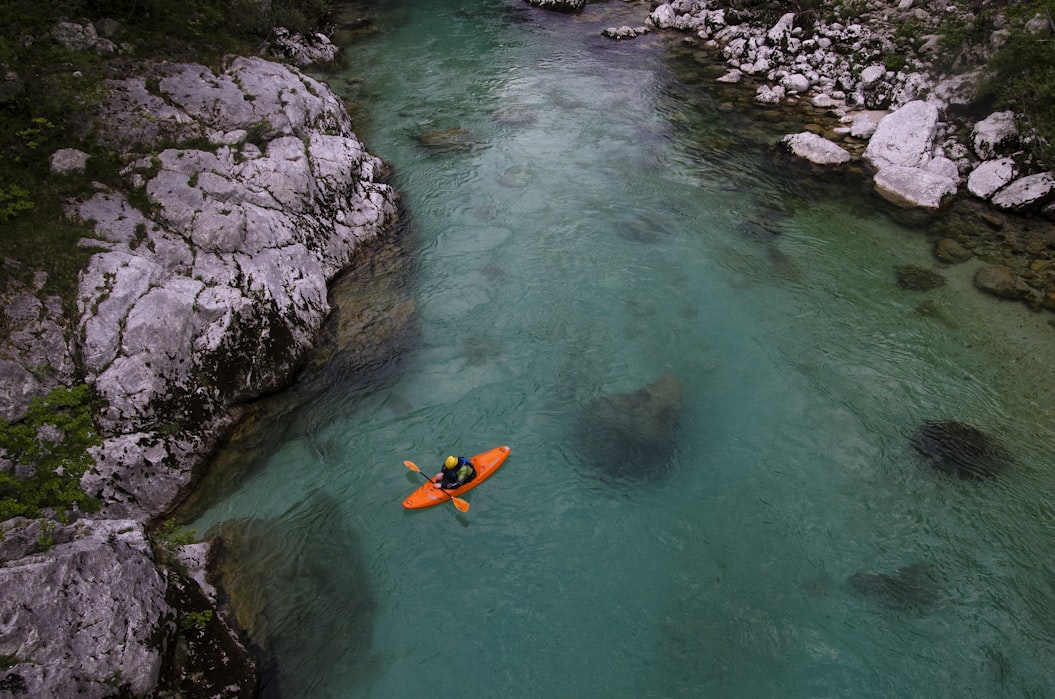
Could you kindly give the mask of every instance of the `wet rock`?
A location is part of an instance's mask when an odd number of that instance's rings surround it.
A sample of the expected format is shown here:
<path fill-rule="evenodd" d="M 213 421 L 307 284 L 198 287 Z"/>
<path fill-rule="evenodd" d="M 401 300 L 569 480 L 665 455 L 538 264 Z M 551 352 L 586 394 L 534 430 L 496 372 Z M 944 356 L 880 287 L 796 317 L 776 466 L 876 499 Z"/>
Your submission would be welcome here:
<path fill-rule="evenodd" d="M 632 39 L 647 33 L 651 30 L 646 26 L 632 27 L 628 25 L 623 25 L 618 27 L 608 27 L 602 31 L 602 36 L 618 40 Z"/>
<path fill-rule="evenodd" d="M 633 392 L 607 395 L 596 400 L 583 412 L 578 429 L 580 441 L 587 457 L 608 477 L 638 482 L 668 475 L 676 448 L 676 436 L 682 408 L 680 382 L 673 375 L 664 375 L 652 384 Z"/>
<path fill-rule="evenodd" d="M 1017 275 L 1011 268 L 1004 266 L 985 266 L 978 270 L 973 279 L 973 284 L 978 289 L 994 296 L 1011 300 L 1030 301 L 1035 298 L 1036 292 Z"/>
<path fill-rule="evenodd" d="M 966 261 L 973 256 L 969 250 L 956 240 L 949 238 L 941 238 L 934 244 L 933 253 L 936 258 L 942 262 L 949 264 L 954 264 Z"/>
<path fill-rule="evenodd" d="M 849 577 L 848 584 L 854 591 L 874 599 L 884 606 L 892 609 L 925 611 L 936 606 L 941 601 L 941 589 L 932 566 L 926 563 L 915 563 L 898 569 L 894 574 L 860 571 Z"/>
<path fill-rule="evenodd" d="M 926 291 L 935 289 L 945 285 L 946 281 L 944 277 L 936 271 L 913 265 L 907 265 L 896 268 L 897 278 L 899 287 L 907 290 Z"/>
<path fill-rule="evenodd" d="M 911 436 L 911 444 L 930 466 L 944 473 L 964 479 L 982 480 L 994 478 L 1007 467 L 1011 457 L 994 438 L 974 426 L 958 421 L 926 421 Z"/>

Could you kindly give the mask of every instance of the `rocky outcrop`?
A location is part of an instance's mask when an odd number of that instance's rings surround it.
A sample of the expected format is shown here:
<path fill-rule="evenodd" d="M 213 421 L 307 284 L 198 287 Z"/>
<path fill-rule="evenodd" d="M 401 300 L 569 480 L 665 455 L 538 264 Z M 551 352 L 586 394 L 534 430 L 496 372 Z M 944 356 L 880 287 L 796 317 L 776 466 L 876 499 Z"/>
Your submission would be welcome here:
<path fill-rule="evenodd" d="M 98 239 L 87 243 L 102 248 L 82 274 L 78 302 L 85 374 L 107 405 L 101 417 L 106 442 L 98 454 L 99 466 L 83 479 L 88 492 L 101 498 L 109 515 L 151 518 L 163 513 L 190 482 L 196 458 L 225 419 L 228 406 L 280 386 L 310 344 L 328 312 L 327 281 L 348 264 L 361 241 L 374 237 L 394 215 L 393 194 L 379 179 L 383 166 L 354 138 L 344 106 L 326 87 L 297 71 L 257 58 L 236 58 L 220 76 L 199 65 L 154 65 L 158 94 L 151 93 L 143 76 L 110 82 L 114 97 L 105 114 L 109 128 L 101 135 L 131 149 L 164 138 L 210 138 L 214 150 L 175 147 L 131 162 L 124 174 L 148 198 L 149 216 L 133 206 L 121 191 L 102 191 L 72 208 L 72 214 L 93 223 Z M 160 103 L 164 103 L 163 117 L 144 126 L 136 116 Z"/>
<path fill-rule="evenodd" d="M 7 688 L 23 687 L 22 694 L 35 697 L 60 696 L 109 697 L 119 690 L 141 697 L 152 691 L 159 677 L 166 640 L 175 631 L 176 613 L 165 601 L 166 583 L 164 574 L 157 570 L 141 523 L 131 520 L 84 520 L 70 526 L 50 529 L 36 521 L 14 520 L 4 523 L 0 577 L 0 599 L 4 608 L 0 623 L 0 654 L 16 661 L 0 672 L 0 679 Z"/>
<path fill-rule="evenodd" d="M 766 23 L 754 12 L 714 1 L 678 0 L 656 6 L 648 16 L 648 24 L 658 28 L 692 33 L 698 41 L 718 52 L 731 69 L 718 81 L 733 84 L 748 76 L 759 82 L 754 98 L 759 103 L 777 105 L 808 98 L 813 106 L 843 118 L 851 127 L 842 131 L 851 138 L 869 140 L 863 157 L 876 172 L 876 190 L 898 206 L 933 210 L 945 206 L 957 193 L 964 175 L 971 175 L 969 193 L 1007 211 L 1045 211 L 1052 198 L 1036 173 L 1023 172 L 1024 155 L 1014 112 L 998 111 L 972 124 L 950 114 L 950 108 L 970 103 L 979 73 L 941 74 L 932 66 L 941 26 L 954 13 L 967 11 L 946 3 L 900 3 L 895 9 L 883 3 L 867 3 L 858 18 L 839 20 L 841 8 L 833 4 L 820 14 L 828 19 L 788 13 Z M 908 42 L 898 36 L 894 28 L 907 21 L 927 32 L 920 41 Z M 980 48 L 983 53 L 1000 45 L 998 31 Z M 886 66 L 892 57 L 903 66 L 896 71 Z M 882 173 L 889 166 L 918 169 Z M 797 149 L 799 156 L 813 160 L 807 149 Z M 966 130 L 970 136 L 964 143 L 956 139 Z M 1014 179 L 1021 174 L 1038 179 L 1024 181 Z"/>
<path fill-rule="evenodd" d="M 0 654 L 16 662 L 0 678 L 3 687 L 35 696 L 147 695 L 164 690 L 204 697 L 231 685 L 241 697 L 256 692 L 250 664 L 195 583 L 156 566 L 142 526 L 171 509 L 186 493 L 203 459 L 231 419 L 231 406 L 279 387 L 302 360 L 329 311 L 327 282 L 350 264 L 362 244 L 378 236 L 396 217 L 393 190 L 383 182 L 384 168 L 357 140 L 342 102 L 324 85 L 295 69 L 258 58 L 234 58 L 218 74 L 201 65 L 163 63 L 138 66 L 133 76 L 109 81 L 110 95 L 89 138 L 125 155 L 124 187 L 97 186 L 94 195 L 69 205 L 68 214 L 88 224 L 95 233 L 82 244 L 95 251 L 80 278 L 75 323 L 62 318 L 61 302 L 39 302 L 31 289 L 9 289 L 2 299 L 14 340 L 0 358 L 4 416 L 17 420 L 31 397 L 82 375 L 105 403 L 97 420 L 103 441 L 80 485 L 102 504 L 97 517 L 34 533 L 32 521 L 4 531 L 0 569 Z M 195 657 L 189 643 L 236 675 L 212 683 L 200 681 L 201 667 L 176 672 L 173 663 Z"/>

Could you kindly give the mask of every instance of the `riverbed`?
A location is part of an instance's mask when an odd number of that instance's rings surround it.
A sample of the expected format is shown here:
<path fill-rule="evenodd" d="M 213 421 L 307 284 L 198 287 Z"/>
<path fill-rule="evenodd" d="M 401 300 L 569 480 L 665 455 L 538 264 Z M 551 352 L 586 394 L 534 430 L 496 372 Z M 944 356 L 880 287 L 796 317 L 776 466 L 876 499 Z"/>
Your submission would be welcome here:
<path fill-rule="evenodd" d="M 660 35 L 618 43 L 599 36 L 603 27 L 644 21 L 644 5 L 590 4 L 582 16 L 552 15 L 511 0 L 402 2 L 377 7 L 373 28 L 347 45 L 348 68 L 326 80 L 353 105 L 356 132 L 390 166 L 409 219 L 403 243 L 414 270 L 405 282 L 421 330 L 393 370 L 369 385 L 336 373 L 325 391 L 261 428 L 281 434 L 247 476 L 217 490 L 191 526 L 201 533 L 241 523 L 262 523 L 241 584 L 258 603 L 257 640 L 274 656 L 265 686 L 284 697 L 583 697 L 1046 696 L 1055 693 L 1055 536 L 1055 430 L 1050 317 L 975 292 L 970 283 L 979 261 L 938 268 L 925 235 L 903 224 L 855 177 L 816 179 L 782 158 L 775 147 L 785 126 L 758 112 L 733 111 L 717 84 L 688 84 Z M 601 462 L 578 428 L 598 403 L 648 387 L 664 375 L 676 377 L 681 395 L 670 458 L 623 463 Z M 961 420 L 997 438 L 1011 456 L 997 479 L 962 481 L 931 469 L 911 447 L 911 433 L 927 420 Z M 404 459 L 433 474 L 448 453 L 469 456 L 501 444 L 513 449 L 499 473 L 465 497 L 472 507 L 406 511 L 399 503 L 421 480 Z M 928 292 L 899 288 L 898 267 L 935 269 L 946 283 Z M 857 574 L 914 584 L 871 593 L 849 582 Z"/>

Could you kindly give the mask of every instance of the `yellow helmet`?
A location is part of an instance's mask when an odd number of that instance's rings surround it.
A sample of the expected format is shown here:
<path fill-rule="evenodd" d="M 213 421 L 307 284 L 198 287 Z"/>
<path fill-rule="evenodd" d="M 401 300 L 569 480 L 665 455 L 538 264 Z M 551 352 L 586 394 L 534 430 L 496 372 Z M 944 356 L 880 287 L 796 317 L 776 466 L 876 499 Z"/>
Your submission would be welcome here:
<path fill-rule="evenodd" d="M 451 469 L 455 467 L 458 463 L 458 459 L 453 455 L 447 457 L 444 463 L 446 468 Z"/>

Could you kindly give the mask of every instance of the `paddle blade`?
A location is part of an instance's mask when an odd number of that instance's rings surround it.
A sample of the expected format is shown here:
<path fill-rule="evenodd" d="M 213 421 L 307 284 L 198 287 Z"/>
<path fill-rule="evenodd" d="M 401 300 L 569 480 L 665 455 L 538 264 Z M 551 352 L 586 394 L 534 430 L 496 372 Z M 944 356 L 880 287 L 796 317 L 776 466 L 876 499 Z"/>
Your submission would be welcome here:
<path fill-rule="evenodd" d="M 454 505 L 459 511 L 463 512 L 467 512 L 469 509 L 469 503 L 462 499 L 452 496 L 451 495 L 451 500 Z"/>
<path fill-rule="evenodd" d="M 403 463 L 408 468 L 414 471 L 421 472 L 420 468 L 413 462 L 406 459 Z"/>

